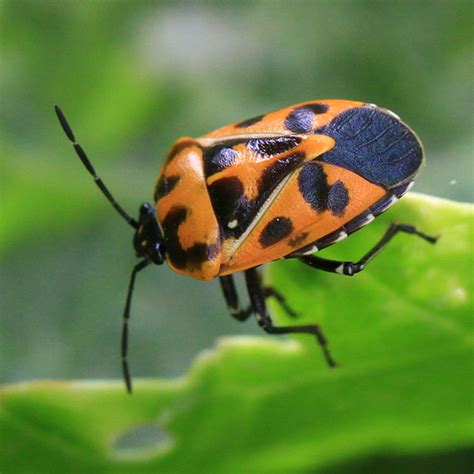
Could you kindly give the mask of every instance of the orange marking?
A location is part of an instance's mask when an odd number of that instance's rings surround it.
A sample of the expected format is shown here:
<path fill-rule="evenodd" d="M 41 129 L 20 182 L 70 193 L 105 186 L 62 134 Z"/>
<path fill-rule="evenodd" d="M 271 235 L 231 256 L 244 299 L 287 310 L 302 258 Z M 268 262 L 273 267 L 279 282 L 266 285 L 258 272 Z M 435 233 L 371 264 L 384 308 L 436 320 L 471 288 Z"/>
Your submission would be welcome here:
<path fill-rule="evenodd" d="M 220 239 L 219 227 L 211 205 L 204 177 L 201 149 L 197 145 L 186 148 L 179 152 L 163 170 L 165 176 L 179 175 L 180 179 L 173 190 L 167 195 L 158 200 L 157 207 L 157 218 L 160 226 L 173 207 L 185 206 L 188 210 L 188 214 L 186 219 L 178 228 L 179 243 L 184 250 L 191 248 L 194 244 L 199 243 L 210 245 L 219 243 Z M 220 253 L 215 259 L 203 262 L 200 269 L 182 269 L 174 268 L 171 262 L 167 261 L 174 271 L 201 279 L 212 279 L 218 274 L 220 263 Z"/>

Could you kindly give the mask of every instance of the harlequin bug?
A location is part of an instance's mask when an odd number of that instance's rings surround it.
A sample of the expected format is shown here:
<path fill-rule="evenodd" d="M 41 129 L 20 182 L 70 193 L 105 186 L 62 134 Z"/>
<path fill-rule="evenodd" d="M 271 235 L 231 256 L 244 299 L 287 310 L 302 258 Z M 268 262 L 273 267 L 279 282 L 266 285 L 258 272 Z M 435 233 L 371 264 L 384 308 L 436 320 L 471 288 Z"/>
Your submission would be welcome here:
<path fill-rule="evenodd" d="M 432 243 L 437 240 L 409 225 L 392 224 L 376 245 L 357 262 L 327 260 L 313 255 L 317 251 L 336 243 L 367 224 L 394 204 L 410 187 L 423 162 L 423 148 L 416 135 L 392 112 L 367 103 L 341 100 L 321 100 L 303 103 L 226 126 L 199 138 L 181 138 L 172 147 L 161 170 L 154 192 L 155 205 L 141 204 L 138 220 L 132 219 L 115 200 L 95 171 L 84 150 L 76 141 L 72 131 L 59 107 L 54 108 L 60 123 L 82 162 L 110 203 L 135 231 L 133 245 L 139 261 L 132 270 L 124 311 L 121 348 L 123 375 L 129 393 L 132 389 L 127 359 L 128 324 L 136 274 L 151 263 L 161 265 L 165 260 L 174 272 L 204 280 L 219 279 L 231 315 L 242 322 L 255 313 L 259 325 L 269 334 L 306 333 L 315 336 L 330 367 L 336 365 L 327 347 L 326 339 L 319 325 L 274 326 L 266 307 L 266 298 L 273 296 L 292 314 L 282 295 L 273 288 L 263 286 L 257 267 L 278 259 L 296 258 L 308 265 L 322 270 L 351 276 L 363 270 L 398 232 L 414 234 Z M 250 307 L 242 310 L 232 275 L 238 272 L 244 272 L 250 299 Z"/>

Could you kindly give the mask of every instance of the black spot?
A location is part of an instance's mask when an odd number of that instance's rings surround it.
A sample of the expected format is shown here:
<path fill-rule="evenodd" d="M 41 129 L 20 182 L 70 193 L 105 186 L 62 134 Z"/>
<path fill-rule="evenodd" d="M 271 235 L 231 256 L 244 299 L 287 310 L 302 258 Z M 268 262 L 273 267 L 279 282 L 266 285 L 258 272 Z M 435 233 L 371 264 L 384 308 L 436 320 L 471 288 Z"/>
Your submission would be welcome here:
<path fill-rule="evenodd" d="M 349 198 L 348 191 L 346 187 L 342 181 L 338 180 L 329 188 L 328 196 L 327 205 L 332 214 L 339 216 L 342 216 L 349 202 Z"/>
<path fill-rule="evenodd" d="M 205 148 L 203 158 L 204 166 L 204 170 L 206 177 L 210 176 L 232 165 L 235 161 L 238 153 L 230 147 L 220 145 Z"/>
<path fill-rule="evenodd" d="M 236 124 L 235 125 L 236 128 L 245 128 L 255 124 L 262 120 L 265 115 L 261 115 L 254 117 L 240 122 Z"/>
<path fill-rule="evenodd" d="M 305 133 L 311 131 L 312 127 L 314 113 L 310 110 L 303 107 L 294 110 L 289 114 L 284 123 L 286 128 L 291 131 L 297 133 Z"/>
<path fill-rule="evenodd" d="M 186 257 L 186 268 L 189 268 L 199 270 L 204 262 L 209 261 L 215 258 L 218 254 L 220 250 L 220 243 L 215 243 L 210 245 L 203 243 L 197 243 L 185 251 Z"/>
<path fill-rule="evenodd" d="M 264 138 L 252 139 L 247 142 L 247 147 L 252 151 L 262 156 L 267 157 L 280 154 L 288 151 L 297 146 L 301 142 L 301 138 L 293 136 L 286 137 Z"/>
<path fill-rule="evenodd" d="M 220 224 L 225 238 L 232 236 L 240 235 L 244 229 L 244 225 L 251 216 L 250 210 L 251 206 L 244 194 L 242 182 L 236 177 L 230 177 L 217 180 L 208 187 L 209 194 L 214 212 L 216 216 L 217 220 Z M 238 224 L 234 229 L 228 229 L 227 224 L 237 218 Z"/>
<path fill-rule="evenodd" d="M 194 269 L 199 270 L 204 262 L 211 260 L 217 256 L 220 250 L 220 243 L 209 245 L 205 243 L 197 243 L 188 249 L 184 250 L 179 241 L 178 230 L 180 225 L 186 220 L 188 209 L 182 206 L 177 206 L 171 209 L 161 224 L 163 229 L 166 250 L 169 260 L 176 268 L 183 269 Z"/>
<path fill-rule="evenodd" d="M 307 233 L 309 232 L 303 232 L 298 234 L 291 239 L 288 242 L 291 247 L 297 247 L 301 245 L 306 239 L 309 234 Z"/>
<path fill-rule="evenodd" d="M 329 110 L 329 106 L 325 104 L 316 102 L 314 103 L 307 104 L 303 107 L 309 109 L 316 115 L 325 113 Z"/>
<path fill-rule="evenodd" d="M 159 180 L 155 188 L 154 197 L 155 203 L 161 198 L 165 196 L 170 193 L 179 181 L 181 176 L 174 175 L 167 177 L 162 175 Z"/>
<path fill-rule="evenodd" d="M 315 114 L 320 114 L 324 113 L 328 110 L 328 106 L 324 104 L 317 103 L 313 103 L 297 108 L 290 112 L 284 123 L 286 128 L 296 133 L 306 133 L 312 130 L 313 123 L 313 119 Z"/>
<path fill-rule="evenodd" d="M 308 202 L 315 211 L 322 212 L 327 209 L 327 200 L 329 189 L 327 181 L 327 177 L 323 170 L 322 166 L 315 162 L 309 162 L 304 165 L 298 175 L 298 182 L 299 190 L 306 202 Z"/>
<path fill-rule="evenodd" d="M 412 178 L 421 165 L 423 158 L 423 152 L 420 144 L 413 132 L 396 118 L 384 111 L 370 106 L 364 106 L 347 110 L 337 116 L 328 124 L 314 132 L 333 137 L 335 141 L 335 147 L 318 158 L 318 160 L 340 166 L 354 172 L 375 184 L 390 188 L 406 182 Z"/>
<path fill-rule="evenodd" d="M 167 163 L 171 162 L 174 157 L 178 155 L 181 151 L 189 147 L 198 147 L 199 149 L 203 149 L 202 148 L 199 144 L 199 143 L 194 140 L 190 139 L 191 140 L 184 140 L 174 145 L 169 152 L 167 157 L 166 159 L 166 163 Z"/>
<path fill-rule="evenodd" d="M 260 244 L 264 247 L 270 246 L 280 241 L 286 237 L 292 232 L 293 226 L 291 220 L 285 217 L 280 216 L 273 219 L 267 224 L 260 235 L 259 240 Z"/>
<path fill-rule="evenodd" d="M 181 247 L 178 236 L 178 228 L 186 219 L 188 210 L 184 207 L 180 206 L 178 207 L 173 207 L 162 222 L 161 225 L 163 229 L 166 250 L 167 250 L 170 259 L 177 268 L 184 268 L 186 264 L 185 252 L 183 248 Z"/>

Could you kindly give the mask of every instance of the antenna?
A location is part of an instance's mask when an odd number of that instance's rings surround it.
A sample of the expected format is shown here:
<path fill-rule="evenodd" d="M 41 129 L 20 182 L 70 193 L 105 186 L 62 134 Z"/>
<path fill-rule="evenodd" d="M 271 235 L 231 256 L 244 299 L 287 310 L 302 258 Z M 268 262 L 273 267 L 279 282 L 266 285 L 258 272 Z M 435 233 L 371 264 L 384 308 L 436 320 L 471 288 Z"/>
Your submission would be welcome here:
<path fill-rule="evenodd" d="M 56 104 L 55 111 L 57 116 L 63 130 L 66 135 L 71 142 L 78 156 L 87 170 L 94 179 L 96 184 L 107 199 L 118 213 L 127 221 L 129 225 L 136 229 L 138 228 L 138 224 L 136 220 L 131 217 L 118 203 L 112 195 L 101 179 L 96 173 L 95 170 L 81 145 L 77 143 L 73 132 L 60 108 Z"/>

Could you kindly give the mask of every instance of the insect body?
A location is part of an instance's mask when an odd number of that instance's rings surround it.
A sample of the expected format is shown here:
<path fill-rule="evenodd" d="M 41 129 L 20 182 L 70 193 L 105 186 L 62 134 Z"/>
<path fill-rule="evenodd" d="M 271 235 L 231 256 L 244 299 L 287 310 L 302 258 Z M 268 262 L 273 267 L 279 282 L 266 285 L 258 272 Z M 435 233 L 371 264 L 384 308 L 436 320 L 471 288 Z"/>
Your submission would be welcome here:
<path fill-rule="evenodd" d="M 399 231 L 415 234 L 430 242 L 437 240 L 408 225 L 392 224 L 379 242 L 358 262 L 338 262 L 314 256 L 315 252 L 341 240 L 370 222 L 397 201 L 410 187 L 423 162 L 422 146 L 415 134 L 393 113 L 371 104 L 339 100 L 319 100 L 300 104 L 227 126 L 196 139 L 187 137 L 179 139 L 169 152 L 154 191 L 155 206 L 142 204 L 138 221 L 130 217 L 114 199 L 98 176 L 58 107 L 56 111 L 63 128 L 84 164 L 110 202 L 135 230 L 134 249 L 141 260 L 133 269 L 125 307 L 122 340 L 122 361 L 127 390 L 132 391 L 127 361 L 128 322 L 135 275 L 150 263 L 161 264 L 166 261 L 173 271 L 202 280 L 220 279 L 223 293 L 232 316 L 242 321 L 255 314 L 259 324 L 268 334 L 307 333 L 316 336 L 329 366 L 335 365 L 320 327 L 315 325 L 274 326 L 266 308 L 265 298 L 273 296 L 292 314 L 278 290 L 263 285 L 257 269 L 260 265 L 282 258 L 296 258 L 308 265 L 326 271 L 352 275 L 362 270 Z M 245 275 L 251 306 L 245 310 L 240 307 L 232 274 L 243 271 Z"/>

